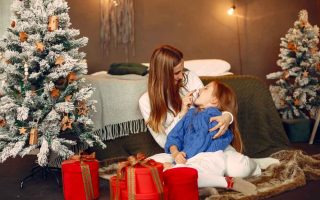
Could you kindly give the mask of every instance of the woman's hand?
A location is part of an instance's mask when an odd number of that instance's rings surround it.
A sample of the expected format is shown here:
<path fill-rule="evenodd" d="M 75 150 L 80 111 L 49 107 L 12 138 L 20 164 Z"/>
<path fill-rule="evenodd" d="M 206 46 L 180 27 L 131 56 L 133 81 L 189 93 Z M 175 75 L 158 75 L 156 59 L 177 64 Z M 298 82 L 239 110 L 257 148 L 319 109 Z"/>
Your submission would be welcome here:
<path fill-rule="evenodd" d="M 226 132 L 228 128 L 230 123 L 231 123 L 232 119 L 231 115 L 228 113 L 224 113 L 220 116 L 212 117 L 210 118 L 210 122 L 215 121 L 219 122 L 218 123 L 217 125 L 210 129 L 208 130 L 211 132 L 216 130 L 219 129 L 218 133 L 213 136 L 212 138 L 215 139 L 221 136 Z"/>
<path fill-rule="evenodd" d="M 180 113 L 180 117 L 184 116 L 188 111 L 190 107 L 193 103 L 193 93 L 197 90 L 195 90 L 188 92 L 182 99 L 182 107 Z"/>
<path fill-rule="evenodd" d="M 177 164 L 185 164 L 187 162 L 186 157 L 186 156 L 185 152 L 180 151 L 182 152 L 180 152 L 178 151 L 173 154 L 172 155 L 172 156 Z"/>

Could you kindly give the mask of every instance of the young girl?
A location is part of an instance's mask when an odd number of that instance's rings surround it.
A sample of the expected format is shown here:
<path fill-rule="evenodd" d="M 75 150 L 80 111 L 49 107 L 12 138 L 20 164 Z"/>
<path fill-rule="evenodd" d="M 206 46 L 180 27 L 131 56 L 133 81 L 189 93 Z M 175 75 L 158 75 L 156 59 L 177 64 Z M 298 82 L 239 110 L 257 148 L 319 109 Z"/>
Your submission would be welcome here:
<path fill-rule="evenodd" d="M 177 164 L 175 167 L 187 166 L 197 169 L 198 173 L 198 183 L 199 187 L 219 187 L 228 188 L 247 194 L 256 194 L 256 187 L 252 184 L 240 178 L 224 177 L 226 166 L 226 156 L 223 152 L 230 144 L 239 152 L 241 153 L 243 148 L 240 133 L 237 124 L 237 102 L 234 92 L 227 86 L 221 83 L 213 81 L 200 90 L 198 98 L 194 102 L 195 108 L 191 108 L 172 130 L 169 134 L 165 146 L 165 152 L 171 154 Z M 213 139 L 217 131 L 214 131 L 208 134 L 208 129 L 216 125 L 216 122 L 209 123 L 210 118 L 221 114 L 221 110 L 225 110 L 231 112 L 234 117 L 234 120 L 232 124 L 225 134 L 219 138 Z M 169 162 L 165 164 L 166 169 L 173 167 Z M 202 153 L 204 152 L 212 152 L 210 153 Z"/>

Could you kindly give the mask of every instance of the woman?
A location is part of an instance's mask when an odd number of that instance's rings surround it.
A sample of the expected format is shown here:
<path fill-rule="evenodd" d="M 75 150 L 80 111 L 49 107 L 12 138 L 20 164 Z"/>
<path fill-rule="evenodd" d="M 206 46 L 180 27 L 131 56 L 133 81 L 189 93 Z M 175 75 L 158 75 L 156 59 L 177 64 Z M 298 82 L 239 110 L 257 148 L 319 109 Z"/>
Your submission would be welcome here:
<path fill-rule="evenodd" d="M 203 84 L 199 78 L 195 74 L 190 71 L 184 72 L 183 55 L 178 49 L 168 45 L 164 45 L 154 50 L 150 63 L 148 85 L 148 92 L 142 95 L 139 101 L 140 110 L 150 132 L 157 143 L 164 149 L 168 134 L 172 129 L 187 112 L 193 101 L 195 91 L 203 87 Z M 250 175 L 259 175 L 262 171 L 252 159 L 239 153 L 230 145 L 223 151 L 226 156 L 226 171 L 225 175 L 235 177 L 246 177 Z M 215 136 L 215 138 L 219 137 L 224 134 L 232 120 L 232 117 L 230 113 L 223 112 L 222 116 L 212 117 L 210 121 L 216 121 L 219 123 L 209 131 L 213 131 L 219 128 L 219 132 Z M 173 162 L 174 160 L 171 156 L 167 157 L 164 153 L 162 157 L 158 155 L 152 158 L 160 162 Z"/>

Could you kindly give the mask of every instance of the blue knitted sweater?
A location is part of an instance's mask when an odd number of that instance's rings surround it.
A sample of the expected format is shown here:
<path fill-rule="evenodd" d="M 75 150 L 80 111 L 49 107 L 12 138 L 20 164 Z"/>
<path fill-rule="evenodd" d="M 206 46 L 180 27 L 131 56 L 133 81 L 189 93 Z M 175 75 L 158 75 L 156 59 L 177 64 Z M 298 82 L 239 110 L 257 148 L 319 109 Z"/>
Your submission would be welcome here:
<path fill-rule="evenodd" d="M 233 135 L 230 129 L 222 136 L 216 139 L 211 139 L 219 131 L 217 130 L 209 133 L 209 129 L 213 127 L 218 123 L 214 121 L 210 123 L 209 121 L 211 117 L 221 115 L 221 112 L 216 108 L 211 107 L 203 110 L 204 111 L 199 111 L 195 108 L 191 108 L 187 113 L 177 124 L 169 133 L 167 139 L 165 146 L 165 152 L 170 154 L 170 147 L 173 145 L 177 146 L 178 150 L 186 153 L 186 158 L 188 159 L 192 157 L 201 152 L 214 152 L 220 150 L 225 150 L 231 142 L 233 138 Z"/>

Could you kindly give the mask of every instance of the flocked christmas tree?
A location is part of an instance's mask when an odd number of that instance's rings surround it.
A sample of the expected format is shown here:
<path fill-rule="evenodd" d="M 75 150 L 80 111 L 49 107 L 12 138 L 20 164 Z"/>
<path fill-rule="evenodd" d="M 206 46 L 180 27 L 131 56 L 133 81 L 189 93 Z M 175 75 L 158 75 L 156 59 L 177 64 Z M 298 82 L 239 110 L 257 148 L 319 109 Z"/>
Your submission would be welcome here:
<path fill-rule="evenodd" d="M 274 85 L 270 86 L 270 90 L 277 109 L 278 109 L 283 119 L 300 118 L 308 118 L 310 117 L 315 118 L 317 108 L 320 104 L 320 88 L 319 84 L 320 66 L 320 54 L 318 49 L 319 37 L 319 28 L 316 26 L 312 26 L 308 21 L 308 14 L 306 10 L 301 10 L 299 13 L 299 19 L 294 23 L 294 27 L 289 29 L 288 33 L 281 39 L 279 59 L 276 64 L 281 67 L 282 71 L 272 73 L 267 75 L 267 79 L 278 79 Z"/>
<path fill-rule="evenodd" d="M 90 99 L 94 89 L 85 83 L 83 75 L 87 73 L 87 66 L 84 53 L 80 53 L 79 49 L 87 44 L 88 39 L 84 37 L 76 39 L 79 34 L 78 30 L 72 29 L 68 13 L 69 8 L 65 0 L 14 0 L 11 7 L 12 15 L 11 27 L 9 27 L 0 41 L 1 71 L 4 77 L 2 83 L 0 109 L 0 162 L 5 161 L 8 157 L 23 156 L 36 148 L 40 148 L 38 155 L 38 165 L 47 166 L 49 154 L 54 153 L 64 160 L 75 153 L 69 148 L 74 145 L 91 146 L 96 143 L 104 146 L 99 137 L 91 133 L 93 125 L 91 117 L 95 101 Z"/>

